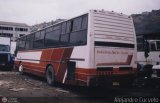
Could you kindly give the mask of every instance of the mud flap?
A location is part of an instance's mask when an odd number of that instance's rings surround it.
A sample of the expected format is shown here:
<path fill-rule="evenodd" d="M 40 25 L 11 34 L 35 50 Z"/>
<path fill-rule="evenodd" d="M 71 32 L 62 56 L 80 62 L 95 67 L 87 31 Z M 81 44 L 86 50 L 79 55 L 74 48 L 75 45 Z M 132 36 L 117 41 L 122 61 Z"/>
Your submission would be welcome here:
<path fill-rule="evenodd" d="M 76 66 L 76 62 L 72 61 L 68 61 L 67 66 L 67 72 L 68 70 L 67 75 L 67 79 L 70 80 L 74 80 L 75 78 L 75 72 Z"/>

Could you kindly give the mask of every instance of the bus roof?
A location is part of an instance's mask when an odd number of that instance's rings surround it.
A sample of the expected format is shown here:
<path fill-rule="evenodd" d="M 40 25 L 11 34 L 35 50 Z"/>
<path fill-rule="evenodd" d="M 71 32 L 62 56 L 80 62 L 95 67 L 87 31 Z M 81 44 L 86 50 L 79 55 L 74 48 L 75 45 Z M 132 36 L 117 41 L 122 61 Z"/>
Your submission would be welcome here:
<path fill-rule="evenodd" d="M 41 31 L 47 28 L 51 27 L 55 25 L 57 25 L 61 23 L 65 22 L 78 17 L 81 16 L 86 15 L 84 14 L 88 14 L 92 12 L 92 13 L 95 12 L 99 13 L 98 12 L 100 13 L 113 14 L 120 16 L 122 16 L 126 18 L 131 18 L 131 16 L 126 15 L 122 13 L 118 13 L 113 11 L 108 11 L 103 9 L 101 10 L 91 9 L 93 10 L 89 10 L 88 12 L 82 14 L 69 19 L 59 22 L 58 22 L 54 24 L 41 29 L 33 32 L 29 34 L 28 35 L 34 34 L 35 33 L 39 31 Z M 17 39 L 17 40 L 26 36 L 28 36 L 26 35 L 25 35 L 21 37 Z"/>

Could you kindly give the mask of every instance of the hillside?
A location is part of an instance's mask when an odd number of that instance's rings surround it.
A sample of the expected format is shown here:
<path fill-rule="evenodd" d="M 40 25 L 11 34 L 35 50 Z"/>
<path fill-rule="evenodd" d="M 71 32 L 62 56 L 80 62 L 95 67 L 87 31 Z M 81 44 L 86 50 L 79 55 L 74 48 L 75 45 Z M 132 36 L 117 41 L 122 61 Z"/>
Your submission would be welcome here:
<path fill-rule="evenodd" d="M 133 14 L 132 16 L 135 27 L 136 33 L 137 35 L 142 34 L 158 33 L 160 33 L 160 10 L 153 10 L 150 12 L 144 12 L 141 14 Z"/>

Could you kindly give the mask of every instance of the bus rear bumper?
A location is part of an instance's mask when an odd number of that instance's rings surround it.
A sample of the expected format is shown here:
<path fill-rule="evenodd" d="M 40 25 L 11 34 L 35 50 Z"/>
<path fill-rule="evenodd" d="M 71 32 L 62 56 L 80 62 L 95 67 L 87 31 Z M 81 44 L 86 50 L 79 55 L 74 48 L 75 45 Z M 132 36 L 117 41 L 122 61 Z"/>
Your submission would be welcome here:
<path fill-rule="evenodd" d="M 104 76 L 92 77 L 90 80 L 90 81 L 88 85 L 91 86 L 107 86 L 111 87 L 116 86 L 131 86 L 133 83 L 134 79 L 134 75 L 116 75 L 112 76 Z"/>

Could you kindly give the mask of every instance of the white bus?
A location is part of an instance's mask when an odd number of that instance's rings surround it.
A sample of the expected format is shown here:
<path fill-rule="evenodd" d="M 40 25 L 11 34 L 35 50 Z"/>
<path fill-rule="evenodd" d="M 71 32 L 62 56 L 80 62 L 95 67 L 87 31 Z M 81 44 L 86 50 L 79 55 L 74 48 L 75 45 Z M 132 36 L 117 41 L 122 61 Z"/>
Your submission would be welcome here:
<path fill-rule="evenodd" d="M 146 65 L 148 64 L 153 65 L 160 64 L 160 38 L 159 34 L 147 34 L 145 35 L 141 35 L 137 36 L 137 48 L 138 50 L 137 55 L 137 59 L 138 63 L 142 65 Z M 145 54 L 145 49 L 146 43 L 145 41 L 149 42 L 148 43 L 148 49 L 149 51 L 148 56 L 146 59 Z"/>
<path fill-rule="evenodd" d="M 137 57 L 136 39 L 134 27 L 133 22 L 131 16 L 124 15 L 124 14 L 107 11 L 101 10 L 90 10 L 89 12 L 71 19 L 58 23 L 46 28 L 33 33 L 26 36 L 21 37 L 17 42 L 18 46 L 17 45 L 18 50 L 17 57 L 15 62 L 15 66 L 19 68 L 20 73 L 28 72 L 37 75 L 46 77 L 47 81 L 49 85 L 54 85 L 55 82 L 59 82 L 65 84 L 71 85 L 88 86 L 111 85 L 121 85 L 125 80 L 131 81 L 135 74 L 137 66 L 135 62 Z"/>

